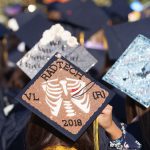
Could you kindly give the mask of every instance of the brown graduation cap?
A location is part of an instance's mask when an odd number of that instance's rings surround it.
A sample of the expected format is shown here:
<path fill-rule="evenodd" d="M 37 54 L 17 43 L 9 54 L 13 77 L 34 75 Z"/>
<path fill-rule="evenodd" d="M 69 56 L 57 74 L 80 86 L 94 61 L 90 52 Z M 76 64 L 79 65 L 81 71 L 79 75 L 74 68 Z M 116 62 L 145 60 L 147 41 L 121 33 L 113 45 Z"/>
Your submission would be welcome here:
<path fill-rule="evenodd" d="M 40 71 L 34 78 L 22 91 L 17 97 L 17 98 L 22 104 L 49 124 L 57 130 L 62 133 L 73 141 L 77 140 L 90 125 L 96 118 L 104 108 L 109 102 L 113 95 L 114 94 L 101 84 L 97 82 L 92 78 L 86 74 L 63 57 L 57 52 L 52 58 Z"/>

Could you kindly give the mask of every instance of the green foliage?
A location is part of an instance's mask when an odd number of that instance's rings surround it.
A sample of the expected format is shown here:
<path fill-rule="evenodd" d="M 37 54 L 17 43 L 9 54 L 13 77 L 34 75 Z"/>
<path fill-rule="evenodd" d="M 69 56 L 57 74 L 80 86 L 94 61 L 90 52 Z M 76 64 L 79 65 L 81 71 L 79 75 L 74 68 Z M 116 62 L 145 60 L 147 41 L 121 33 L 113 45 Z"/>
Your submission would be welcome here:
<path fill-rule="evenodd" d="M 144 4 L 148 2 L 150 2 L 150 0 L 138 0 Z M 130 3 L 134 1 L 135 0 L 128 0 L 129 2 Z"/>

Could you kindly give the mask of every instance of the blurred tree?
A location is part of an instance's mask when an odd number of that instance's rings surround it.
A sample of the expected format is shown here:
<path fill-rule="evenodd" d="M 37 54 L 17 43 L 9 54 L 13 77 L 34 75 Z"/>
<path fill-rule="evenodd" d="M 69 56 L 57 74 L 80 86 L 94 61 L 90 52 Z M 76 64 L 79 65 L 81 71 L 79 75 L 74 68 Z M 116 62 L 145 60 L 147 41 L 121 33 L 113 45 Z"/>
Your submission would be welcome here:
<path fill-rule="evenodd" d="M 148 2 L 150 2 L 150 0 L 136 0 L 144 4 Z M 137 1 L 135 0 L 129 0 L 130 3 L 134 1 Z"/>
<path fill-rule="evenodd" d="M 92 0 L 97 4 L 95 5 L 102 6 L 110 6 L 112 2 L 112 0 Z"/>
<path fill-rule="evenodd" d="M 149 2 L 150 2 L 150 0 L 140 0 L 140 2 L 144 3 L 142 4 Z"/>
<path fill-rule="evenodd" d="M 36 2 L 36 0 L 0 0 L 0 8 L 4 8 L 6 5 L 13 4 L 22 4 L 26 6 L 30 4 L 35 4 Z"/>

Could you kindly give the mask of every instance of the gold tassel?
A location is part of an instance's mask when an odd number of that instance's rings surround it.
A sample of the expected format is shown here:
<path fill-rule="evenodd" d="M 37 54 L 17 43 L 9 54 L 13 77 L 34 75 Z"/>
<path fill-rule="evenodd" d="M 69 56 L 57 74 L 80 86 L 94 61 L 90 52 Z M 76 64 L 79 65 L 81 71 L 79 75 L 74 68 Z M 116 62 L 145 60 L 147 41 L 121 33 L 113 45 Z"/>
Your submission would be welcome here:
<path fill-rule="evenodd" d="M 112 0 L 93 0 L 96 5 L 99 6 L 103 6 L 108 7 L 112 5 Z"/>
<path fill-rule="evenodd" d="M 94 145 L 94 150 L 100 150 L 99 145 L 99 130 L 98 117 L 93 123 L 93 131 Z"/>
<path fill-rule="evenodd" d="M 59 145 L 55 145 L 57 146 L 50 146 L 43 149 L 46 150 L 78 150 L 76 148 L 72 147 L 70 147 L 72 148 Z"/>
<path fill-rule="evenodd" d="M 82 45 L 84 45 L 84 40 L 85 39 L 84 35 L 85 37 L 84 32 L 80 32 L 79 37 L 79 43 Z"/>
<path fill-rule="evenodd" d="M 105 50 L 108 50 L 108 43 L 107 39 L 105 35 L 105 32 L 103 35 L 102 41 L 103 39 L 103 45 Z"/>
<path fill-rule="evenodd" d="M 7 39 L 5 37 L 2 41 L 3 45 L 4 45 L 3 54 L 4 63 L 7 64 L 8 58 L 8 52 L 6 46 L 7 48 Z"/>
<path fill-rule="evenodd" d="M 99 130 L 98 117 L 93 123 L 93 130 L 94 144 L 94 150 L 100 150 L 99 147 Z M 80 32 L 79 37 L 79 41 L 81 45 L 85 45 L 84 44 L 85 40 L 84 42 L 85 36 L 84 32 Z"/>

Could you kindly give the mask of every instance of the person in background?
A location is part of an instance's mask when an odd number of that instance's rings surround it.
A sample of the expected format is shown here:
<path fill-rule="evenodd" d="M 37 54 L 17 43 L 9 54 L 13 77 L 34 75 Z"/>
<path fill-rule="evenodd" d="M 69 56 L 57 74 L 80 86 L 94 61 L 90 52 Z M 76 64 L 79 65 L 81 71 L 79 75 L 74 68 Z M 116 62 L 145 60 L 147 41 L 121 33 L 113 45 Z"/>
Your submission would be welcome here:
<path fill-rule="evenodd" d="M 136 138 L 142 143 L 142 150 L 149 150 L 150 148 L 150 124 L 149 126 L 150 120 L 150 108 L 146 108 L 144 107 L 140 104 L 136 102 L 130 98 L 128 97 L 126 101 L 126 113 L 128 126 L 127 127 L 127 131 L 128 131 Z"/>
<path fill-rule="evenodd" d="M 33 114 L 30 121 L 29 122 L 27 127 L 26 138 L 26 150 L 77 150 L 93 150 L 94 148 L 92 132 L 92 126 L 90 126 L 84 134 L 74 143 L 64 139 L 62 135 L 61 138 L 54 135 L 51 131 L 53 131 L 48 124 Z M 108 105 L 107 105 L 100 115 L 98 116 L 98 120 L 100 128 L 100 149 L 105 150 L 117 149 L 122 150 L 132 149 L 138 150 L 141 148 L 141 144 L 137 141 L 135 139 L 133 136 L 126 132 L 124 124 L 118 125 L 113 121 L 112 116 L 112 106 Z"/>

